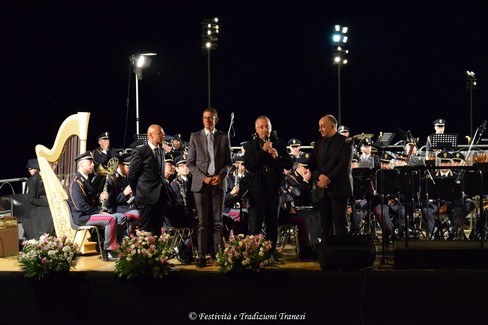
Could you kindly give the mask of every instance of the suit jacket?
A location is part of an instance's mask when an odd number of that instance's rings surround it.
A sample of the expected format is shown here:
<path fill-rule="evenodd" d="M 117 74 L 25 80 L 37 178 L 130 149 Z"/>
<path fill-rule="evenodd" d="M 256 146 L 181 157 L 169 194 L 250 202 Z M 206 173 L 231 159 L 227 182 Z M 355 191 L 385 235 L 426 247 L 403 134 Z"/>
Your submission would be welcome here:
<path fill-rule="evenodd" d="M 331 182 L 326 189 L 317 187 L 317 197 L 320 199 L 326 195 L 331 198 L 346 198 L 353 195 L 353 180 L 351 172 L 351 161 L 353 153 L 352 141 L 337 133 L 330 138 L 320 138 L 315 142 L 310 161 L 310 168 L 316 181 L 321 173 L 330 178 Z"/>
<path fill-rule="evenodd" d="M 193 133 L 190 138 L 187 157 L 187 165 L 192 175 L 192 179 L 191 192 L 198 192 L 202 189 L 204 177 L 207 177 L 207 170 L 210 163 L 210 159 L 207 148 L 207 142 L 204 128 L 200 131 Z M 224 189 L 224 180 L 227 174 L 228 169 L 231 165 L 230 146 L 230 141 L 228 135 L 222 131 L 215 130 L 214 137 L 215 169 L 215 175 L 220 175 L 222 179 L 221 188 Z"/>
<path fill-rule="evenodd" d="M 286 144 L 273 135 L 272 135 L 270 140 L 273 142 L 273 147 L 278 151 L 278 158 L 274 159 L 270 154 L 262 150 L 263 141 L 257 137 L 250 142 L 246 147 L 243 159 L 245 167 L 250 172 L 249 185 L 249 189 L 250 193 L 257 195 L 270 192 L 277 193 L 279 192 L 284 176 L 282 171 L 285 169 L 289 170 L 293 168 L 293 161 L 286 149 Z"/>
<path fill-rule="evenodd" d="M 136 200 L 136 202 L 150 204 L 155 204 L 158 200 L 161 193 L 162 181 L 162 169 L 160 168 L 158 160 L 155 156 L 153 151 L 147 143 L 136 147 L 131 153 L 131 162 L 128 175 L 128 180 Z"/>

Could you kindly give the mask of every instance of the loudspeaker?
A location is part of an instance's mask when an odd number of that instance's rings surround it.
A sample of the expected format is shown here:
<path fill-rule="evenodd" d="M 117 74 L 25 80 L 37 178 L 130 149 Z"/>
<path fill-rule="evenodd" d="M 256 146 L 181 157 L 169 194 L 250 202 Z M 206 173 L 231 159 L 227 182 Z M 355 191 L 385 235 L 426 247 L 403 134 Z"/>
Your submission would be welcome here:
<path fill-rule="evenodd" d="M 374 242 L 371 235 L 346 235 L 344 236 L 326 236 L 318 245 L 319 258 L 320 266 L 323 271 L 330 270 L 358 270 L 372 267 L 376 257 L 376 252 Z"/>

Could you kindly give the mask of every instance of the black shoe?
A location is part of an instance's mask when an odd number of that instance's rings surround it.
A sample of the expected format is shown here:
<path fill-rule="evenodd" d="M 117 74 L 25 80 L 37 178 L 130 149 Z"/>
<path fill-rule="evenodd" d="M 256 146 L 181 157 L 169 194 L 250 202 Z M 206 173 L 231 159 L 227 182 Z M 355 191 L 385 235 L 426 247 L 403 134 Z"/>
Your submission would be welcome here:
<path fill-rule="evenodd" d="M 112 262 L 117 260 L 116 254 L 111 251 L 104 251 L 103 253 L 104 257 L 105 262 L 106 261 L 110 261 Z"/>
<path fill-rule="evenodd" d="M 206 260 L 204 256 L 203 258 L 199 258 L 196 263 L 196 267 L 198 268 L 202 268 L 207 266 Z"/>

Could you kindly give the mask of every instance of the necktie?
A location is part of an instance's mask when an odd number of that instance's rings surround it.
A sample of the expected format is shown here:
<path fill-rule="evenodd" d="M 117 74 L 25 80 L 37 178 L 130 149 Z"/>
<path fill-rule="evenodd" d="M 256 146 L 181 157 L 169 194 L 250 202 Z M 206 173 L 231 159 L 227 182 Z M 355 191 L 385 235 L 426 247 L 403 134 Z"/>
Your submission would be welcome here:
<path fill-rule="evenodd" d="M 207 147 L 210 160 L 209 166 L 207 171 L 208 175 L 214 175 L 215 171 L 215 162 L 214 143 L 214 134 L 211 132 L 209 132 L 207 136 Z"/>
<path fill-rule="evenodd" d="M 162 160 L 161 149 L 158 147 L 157 146 L 154 150 L 155 154 L 159 164 L 160 170 L 162 167 Z"/>

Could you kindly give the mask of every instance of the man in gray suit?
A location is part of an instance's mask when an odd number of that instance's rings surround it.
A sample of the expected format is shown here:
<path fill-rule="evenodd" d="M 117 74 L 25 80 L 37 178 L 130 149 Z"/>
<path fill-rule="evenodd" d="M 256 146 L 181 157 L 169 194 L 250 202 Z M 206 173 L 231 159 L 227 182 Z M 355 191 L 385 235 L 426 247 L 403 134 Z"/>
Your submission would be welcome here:
<path fill-rule="evenodd" d="M 192 182 L 191 189 L 194 194 L 196 208 L 198 215 L 198 252 L 199 256 L 196 267 L 205 267 L 206 263 L 208 232 L 212 233 L 214 251 L 211 253 L 212 263 L 215 263 L 215 255 L 222 241 L 223 231 L 222 211 L 224 202 L 224 196 L 225 190 L 223 181 L 231 164 L 230 147 L 230 140 L 226 133 L 216 130 L 215 127 L 218 121 L 218 114 L 216 110 L 212 108 L 208 108 L 203 111 L 203 121 L 204 129 L 200 131 L 193 133 L 190 138 L 187 159 L 187 165 L 192 175 Z"/>

